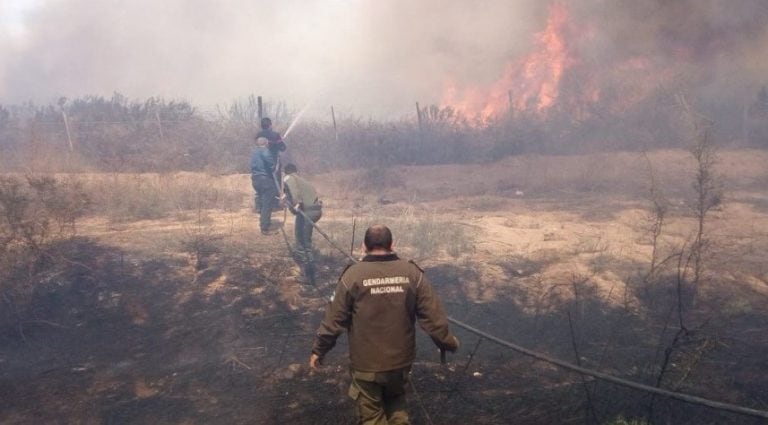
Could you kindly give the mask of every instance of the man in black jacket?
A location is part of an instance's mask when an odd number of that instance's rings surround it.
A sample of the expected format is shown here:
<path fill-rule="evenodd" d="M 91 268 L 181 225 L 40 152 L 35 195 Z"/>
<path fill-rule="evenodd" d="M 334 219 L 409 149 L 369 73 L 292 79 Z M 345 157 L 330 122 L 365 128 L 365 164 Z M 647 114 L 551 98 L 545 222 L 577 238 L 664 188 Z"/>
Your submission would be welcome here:
<path fill-rule="evenodd" d="M 348 334 L 352 381 L 348 395 L 355 400 L 360 424 L 408 424 L 405 400 L 405 387 L 415 355 L 415 320 L 441 350 L 455 351 L 459 346 L 459 341 L 450 331 L 447 318 L 437 294 L 422 270 L 413 262 L 400 259 L 392 250 L 392 233 L 385 225 L 375 225 L 366 230 L 364 241 L 366 255 L 363 260 L 348 267 L 341 275 L 332 301 L 327 307 L 324 318 L 316 334 L 309 363 L 313 370 L 321 364 L 323 358 L 334 346 L 339 335 L 347 330 Z"/>
<path fill-rule="evenodd" d="M 272 129 L 272 122 L 269 117 L 263 117 L 260 124 L 261 130 L 255 135 L 255 141 L 261 137 L 267 139 L 269 150 L 275 155 L 286 150 L 286 146 L 280 134 Z"/>

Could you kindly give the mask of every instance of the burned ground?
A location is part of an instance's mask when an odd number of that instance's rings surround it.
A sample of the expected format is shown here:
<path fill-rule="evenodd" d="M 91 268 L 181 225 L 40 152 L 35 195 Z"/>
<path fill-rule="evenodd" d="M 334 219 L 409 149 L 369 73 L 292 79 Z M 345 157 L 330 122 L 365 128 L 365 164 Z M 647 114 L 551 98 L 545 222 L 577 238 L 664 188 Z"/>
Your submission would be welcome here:
<path fill-rule="evenodd" d="M 257 236 L 256 218 L 250 209 L 247 177 L 231 176 L 224 186 L 243 182 L 241 207 L 168 214 L 151 220 L 129 220 L 95 214 L 79 223 L 78 237 L 52 247 L 49 264 L 31 277 L 35 283 L 31 300 L 15 314 L 5 311 L 0 337 L 0 423 L 50 423 L 117 424 L 354 423 L 346 395 L 346 345 L 342 337 L 321 372 L 309 373 L 305 364 L 325 300 L 346 260 L 317 235 L 321 286 L 302 286 L 295 278 L 298 272 L 281 235 Z M 317 176 L 318 185 L 327 200 L 327 213 L 320 224 L 343 247 L 360 245 L 361 228 L 371 221 L 383 221 L 393 226 L 401 254 L 418 259 L 442 296 L 449 313 L 457 319 L 534 350 L 638 382 L 654 385 L 671 338 L 678 330 L 678 289 L 674 266 L 652 281 L 641 278 L 647 272 L 649 251 L 644 222 L 646 215 L 640 182 L 614 181 L 615 192 L 589 191 L 590 183 L 563 192 L 529 182 L 512 185 L 508 193 L 483 192 L 485 179 L 447 180 L 447 175 L 483 175 L 473 166 L 451 170 L 439 167 L 410 167 L 398 186 L 373 195 L 350 188 L 343 173 Z M 564 371 L 546 363 L 526 357 L 456 328 L 464 346 L 444 367 L 430 341 L 421 332 L 409 403 L 415 423 L 453 424 L 470 421 L 480 424 L 621 423 L 619 418 L 649 417 L 673 423 L 760 423 L 744 417 L 659 398 Z M 731 176 L 733 195 L 713 220 L 713 249 L 706 281 L 696 288 L 684 287 L 685 321 L 692 331 L 685 344 L 675 348 L 662 387 L 757 408 L 767 406 L 765 372 L 768 285 L 764 261 L 767 217 L 757 204 L 765 192 L 746 176 Z M 686 239 L 691 224 L 679 202 L 670 220 L 663 246 L 670 250 Z M 490 165 L 495 177 L 514 182 L 516 172 L 503 163 Z M 350 243 L 352 216 L 358 217 L 356 239 Z M 588 180 L 606 181 L 596 170 Z M 731 155 L 751 166 L 753 160 Z"/>

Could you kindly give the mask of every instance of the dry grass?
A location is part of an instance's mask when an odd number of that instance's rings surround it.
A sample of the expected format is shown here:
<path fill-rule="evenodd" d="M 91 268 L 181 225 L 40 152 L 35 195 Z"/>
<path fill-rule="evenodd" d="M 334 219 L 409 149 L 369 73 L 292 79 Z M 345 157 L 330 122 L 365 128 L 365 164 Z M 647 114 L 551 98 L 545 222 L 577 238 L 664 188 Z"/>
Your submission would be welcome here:
<path fill-rule="evenodd" d="M 565 157 L 520 156 L 485 165 L 398 167 L 397 184 L 385 185 L 377 191 L 359 189 L 371 184 L 378 172 L 357 171 L 308 176 L 328 205 L 320 225 L 340 246 L 358 253 L 365 227 L 376 222 L 391 226 L 398 250 L 403 256 L 433 263 L 463 261 L 493 263 L 501 256 L 513 254 L 537 262 L 546 256 L 561 258 L 540 270 L 541 277 L 556 284 L 574 273 L 600 276 L 606 291 L 621 279 L 638 272 L 649 260 L 645 218 L 646 165 L 635 152 Z M 99 237 L 116 238 L 132 246 L 155 247 L 155 251 L 187 253 L 197 263 L 210 252 L 220 252 L 221 235 L 226 235 L 228 245 L 244 243 L 243 247 L 254 248 L 256 216 L 250 210 L 252 191 L 247 175 L 215 176 L 199 173 L 142 174 L 82 174 L 76 177 L 93 200 L 94 223 L 105 218 L 120 235 L 98 230 Z M 759 231 L 739 232 L 745 222 L 758 229 L 768 221 L 759 207 L 750 201 L 763 198 L 754 185 L 768 174 L 758 163 L 765 159 L 762 152 L 733 151 L 721 153 L 721 164 L 735 167 L 721 170 L 728 180 L 740 184 L 738 202 L 726 204 L 721 218 L 713 222 L 714 243 L 740 253 L 739 266 L 757 272 L 763 271 L 761 255 L 766 244 Z M 673 182 L 680 197 L 690 187 L 684 151 L 660 151 L 647 154 L 657 170 L 660 186 Z M 684 197 L 677 199 L 659 246 L 669 251 L 685 242 L 694 226 Z M 315 235 L 316 248 L 330 259 L 341 255 Z M 353 215 L 358 218 L 355 240 L 351 241 Z M 290 217 L 288 224 L 289 239 L 293 241 Z M 718 266 L 728 261 L 718 258 Z M 627 199 L 616 203 L 616 197 Z"/>
<path fill-rule="evenodd" d="M 347 221 L 327 219 L 319 223 L 322 227 L 336 242 L 345 247 L 353 247 L 359 253 L 365 229 L 374 224 L 385 224 L 393 231 L 395 250 L 407 257 L 418 259 L 437 258 L 456 259 L 474 252 L 475 243 L 479 232 L 474 228 L 458 223 L 446 220 L 438 215 L 422 210 L 416 206 L 405 206 L 395 214 L 385 214 L 379 211 L 356 220 L 355 241 L 351 241 L 352 233 L 352 220 Z M 327 255 L 336 255 L 331 248 Z"/>
<path fill-rule="evenodd" d="M 127 221 L 162 218 L 181 212 L 214 209 L 226 211 L 236 211 L 243 207 L 247 191 L 228 177 L 216 177 L 201 173 L 137 174 L 116 174 L 90 174 L 81 176 L 84 187 L 94 200 L 93 213 L 109 217 L 112 221 Z"/>

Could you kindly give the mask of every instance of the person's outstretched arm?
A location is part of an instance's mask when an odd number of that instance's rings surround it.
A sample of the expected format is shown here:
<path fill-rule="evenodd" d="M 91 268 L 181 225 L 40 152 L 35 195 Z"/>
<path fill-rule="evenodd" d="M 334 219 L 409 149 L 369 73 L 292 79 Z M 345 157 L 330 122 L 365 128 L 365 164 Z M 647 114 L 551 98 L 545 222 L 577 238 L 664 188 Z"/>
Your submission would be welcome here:
<path fill-rule="evenodd" d="M 349 328 L 351 322 L 353 305 L 353 299 L 348 287 L 344 280 L 343 274 L 337 285 L 333 299 L 328 305 L 326 309 L 324 318 L 316 333 L 310 359 L 310 366 L 314 368 L 321 362 L 323 358 L 335 345 L 339 335 Z"/>
<path fill-rule="evenodd" d="M 423 272 L 416 287 L 417 301 L 416 315 L 420 325 L 425 332 L 430 336 L 433 341 L 441 350 L 456 351 L 459 346 L 459 341 L 450 331 L 447 315 L 445 313 L 439 298 L 431 283 Z"/>

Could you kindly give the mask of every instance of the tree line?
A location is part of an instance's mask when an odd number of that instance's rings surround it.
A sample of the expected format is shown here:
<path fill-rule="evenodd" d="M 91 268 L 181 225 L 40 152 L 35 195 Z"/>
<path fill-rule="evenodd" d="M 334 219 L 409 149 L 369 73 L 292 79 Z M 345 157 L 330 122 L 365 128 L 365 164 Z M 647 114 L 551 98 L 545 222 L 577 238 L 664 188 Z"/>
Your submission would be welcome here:
<path fill-rule="evenodd" d="M 485 121 L 461 113 L 449 106 L 427 105 L 401 118 L 382 120 L 366 119 L 352 114 L 302 119 L 291 133 L 288 141 L 293 159 L 302 163 L 304 169 L 316 172 L 332 169 L 403 165 L 484 162 L 510 155 L 529 153 L 548 154 L 568 154 L 623 150 L 638 151 L 659 148 L 689 148 L 690 141 L 680 125 L 682 106 L 696 103 L 696 98 L 670 89 L 659 88 L 654 94 L 619 111 L 608 105 L 562 103 L 542 114 L 534 110 L 513 111 Z M 5 171 L 96 171 L 139 172 L 198 171 L 220 173 L 247 172 L 251 140 L 258 130 L 259 118 L 254 95 L 205 112 L 188 102 L 154 97 L 136 101 L 116 92 L 112 97 L 89 96 L 73 99 L 61 98 L 44 106 L 29 102 L 17 105 L 0 105 L 0 167 Z M 733 146 L 768 148 L 768 92 L 764 86 L 743 106 L 723 113 L 723 107 L 696 107 L 716 123 L 714 137 Z M 265 102 L 263 114 L 272 117 L 278 130 L 284 131 L 297 112 L 282 102 Z"/>

